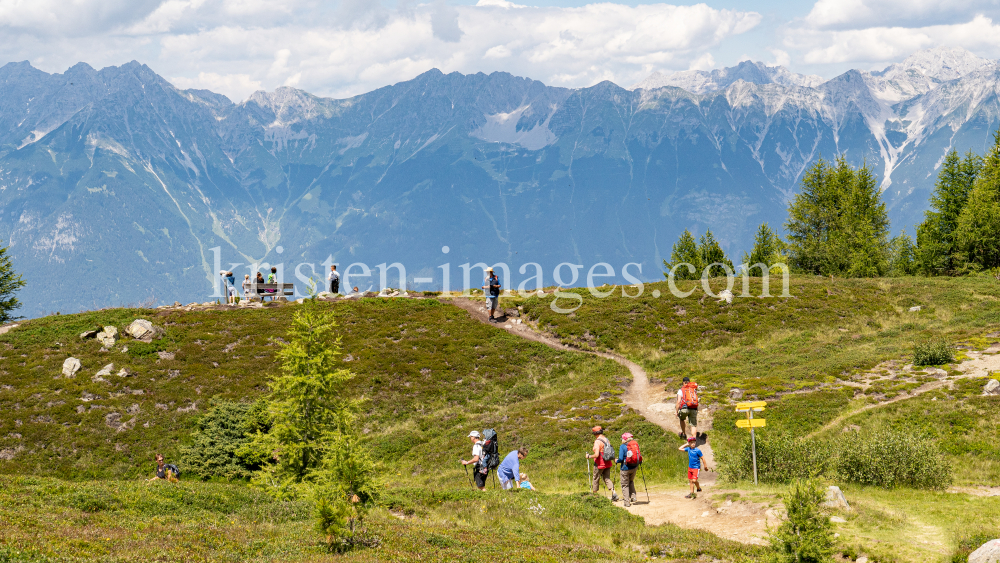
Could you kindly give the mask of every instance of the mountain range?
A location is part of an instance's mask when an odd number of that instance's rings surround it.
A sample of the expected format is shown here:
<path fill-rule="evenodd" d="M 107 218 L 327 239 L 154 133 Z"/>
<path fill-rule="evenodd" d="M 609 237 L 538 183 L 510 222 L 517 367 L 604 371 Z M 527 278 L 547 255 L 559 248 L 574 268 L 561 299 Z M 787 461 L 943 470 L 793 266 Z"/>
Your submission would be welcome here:
<path fill-rule="evenodd" d="M 535 261 L 543 267 L 546 286 L 555 283 L 552 268 L 563 262 L 585 265 L 575 283 L 564 267 L 561 282 L 580 286 L 592 264 L 607 261 L 619 274 L 624 263 L 641 263 L 641 279 L 660 279 L 661 262 L 685 227 L 697 235 L 710 228 L 733 258 L 751 246 L 753 233 L 762 221 L 780 228 L 803 171 L 814 161 L 843 154 L 853 164 L 867 163 L 881 179 L 894 231 L 909 230 L 921 220 L 942 159 L 950 149 L 984 151 L 998 125 L 1000 64 L 960 50 L 943 48 L 919 52 L 879 72 L 852 70 L 829 80 L 749 61 L 727 69 L 658 74 L 627 89 L 606 81 L 583 89 L 558 88 L 504 73 L 464 75 L 431 70 L 411 80 L 346 99 L 328 99 L 287 87 L 256 93 L 240 104 L 206 90 L 180 90 L 139 62 L 96 70 L 81 62 L 61 74 L 47 74 L 22 61 L 0 67 L 0 234 L 28 285 L 20 294 L 26 316 L 137 302 L 206 301 L 213 293 L 219 265 L 242 276 L 252 264 L 282 264 L 286 282 L 321 276 L 329 263 L 404 263 L 410 289 L 441 289 L 444 262 L 450 263 L 451 287 L 461 286 L 462 263 L 510 263 L 517 286 L 519 265 Z M 359 284 L 379 283 L 377 273 Z"/>

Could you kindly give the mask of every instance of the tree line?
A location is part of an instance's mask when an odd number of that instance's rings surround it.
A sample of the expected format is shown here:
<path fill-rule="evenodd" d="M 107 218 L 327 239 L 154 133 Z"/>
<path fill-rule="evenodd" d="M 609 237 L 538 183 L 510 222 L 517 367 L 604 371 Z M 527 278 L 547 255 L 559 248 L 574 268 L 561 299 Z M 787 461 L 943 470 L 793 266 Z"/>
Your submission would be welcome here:
<path fill-rule="evenodd" d="M 832 161 L 820 159 L 807 170 L 800 183 L 800 191 L 789 205 L 784 239 L 766 223 L 759 226 L 750 253 L 742 255 L 742 265 L 750 269 L 749 275 L 761 274 L 753 265 L 786 263 L 792 272 L 827 276 L 854 277 L 967 275 L 987 272 L 996 273 L 1000 267 L 1000 134 L 994 133 L 994 145 L 982 156 L 969 152 L 963 158 L 953 149 L 943 160 L 924 220 L 916 227 L 916 242 L 904 232 L 892 238 L 886 208 L 877 179 L 866 163 L 855 169 L 841 156 Z M 669 261 L 664 259 L 665 277 L 673 271 L 675 279 L 699 279 L 706 267 L 711 266 L 709 277 L 721 276 L 734 270 L 732 263 L 709 229 L 698 240 L 686 229 L 673 247 Z"/>

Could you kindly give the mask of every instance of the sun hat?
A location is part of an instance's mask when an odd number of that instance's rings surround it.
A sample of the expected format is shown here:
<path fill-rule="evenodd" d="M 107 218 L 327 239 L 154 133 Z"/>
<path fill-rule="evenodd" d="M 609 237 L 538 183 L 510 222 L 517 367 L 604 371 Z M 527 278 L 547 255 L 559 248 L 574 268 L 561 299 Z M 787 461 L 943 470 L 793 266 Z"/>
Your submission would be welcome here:
<path fill-rule="evenodd" d="M 480 437 L 480 433 L 478 431 L 474 430 L 469 433 L 468 437 L 474 437 L 478 438 Z"/>
<path fill-rule="evenodd" d="M 594 426 L 591 430 L 593 434 L 599 434 L 603 432 L 603 428 L 602 427 L 598 425 L 599 426 Z"/>
<path fill-rule="evenodd" d="M 622 435 L 622 439 L 625 440 L 629 440 L 633 438 L 633 434 L 627 432 Z"/>

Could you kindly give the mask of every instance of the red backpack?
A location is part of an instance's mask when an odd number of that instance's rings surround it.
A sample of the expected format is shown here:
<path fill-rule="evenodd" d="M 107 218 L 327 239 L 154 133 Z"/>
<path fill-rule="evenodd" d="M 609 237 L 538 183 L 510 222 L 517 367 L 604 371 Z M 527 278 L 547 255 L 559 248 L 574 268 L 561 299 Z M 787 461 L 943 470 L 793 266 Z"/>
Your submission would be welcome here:
<path fill-rule="evenodd" d="M 698 386 L 695 382 L 688 382 L 683 385 L 681 389 L 682 393 L 682 406 L 689 408 L 697 408 L 699 405 L 699 401 L 697 392 Z"/>
<path fill-rule="evenodd" d="M 625 459 L 625 464 L 627 465 L 634 466 L 640 464 L 643 460 L 637 441 L 633 439 L 627 443 L 627 451 Z"/>

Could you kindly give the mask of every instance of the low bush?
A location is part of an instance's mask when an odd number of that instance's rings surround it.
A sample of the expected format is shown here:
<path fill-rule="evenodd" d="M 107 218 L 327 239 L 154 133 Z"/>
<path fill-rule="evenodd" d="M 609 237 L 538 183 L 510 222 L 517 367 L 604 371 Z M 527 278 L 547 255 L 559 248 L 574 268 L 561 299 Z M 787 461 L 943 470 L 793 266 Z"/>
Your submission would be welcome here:
<path fill-rule="evenodd" d="M 772 532 L 769 539 L 777 561 L 784 563 L 825 563 L 832 560 L 834 533 L 829 518 L 820 511 L 820 505 L 824 499 L 824 492 L 817 482 L 810 480 L 794 482 L 783 499 L 789 518 Z"/>
<path fill-rule="evenodd" d="M 954 355 L 948 343 L 942 340 L 928 340 L 930 341 L 919 342 L 914 345 L 913 356 L 913 366 L 935 366 L 950 363 L 954 361 Z"/>
<path fill-rule="evenodd" d="M 897 431 L 884 426 L 865 431 L 849 432 L 838 440 L 832 465 L 835 473 L 845 481 L 889 489 L 902 486 L 925 489 L 945 489 L 952 483 L 951 469 L 945 458 L 931 440 L 913 433 Z"/>
<path fill-rule="evenodd" d="M 252 438 L 258 431 L 266 433 L 270 424 L 265 402 L 261 400 L 254 403 L 243 403 L 224 401 L 216 401 L 208 412 L 198 419 L 190 446 L 182 448 L 182 470 L 204 478 L 247 479 L 267 461 L 267 452 L 261 452 L 253 447 Z"/>
<path fill-rule="evenodd" d="M 830 455 L 829 447 L 825 442 L 796 438 L 786 434 L 770 435 L 761 431 L 756 438 L 756 455 L 759 482 L 786 483 L 796 479 L 806 479 L 822 474 L 826 469 Z M 753 481 L 752 443 L 748 433 L 742 440 L 738 447 L 730 451 L 719 451 L 719 471 L 730 481 Z"/>

